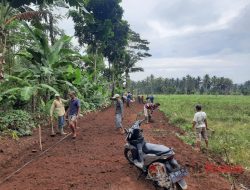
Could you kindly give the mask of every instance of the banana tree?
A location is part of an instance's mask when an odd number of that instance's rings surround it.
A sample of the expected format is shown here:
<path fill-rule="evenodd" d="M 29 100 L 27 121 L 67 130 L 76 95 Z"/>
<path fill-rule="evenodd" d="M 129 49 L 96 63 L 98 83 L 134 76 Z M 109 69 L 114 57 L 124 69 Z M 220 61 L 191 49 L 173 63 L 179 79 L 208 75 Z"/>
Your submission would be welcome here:
<path fill-rule="evenodd" d="M 57 89 L 53 88 L 53 87 L 46 84 L 38 84 L 38 85 L 33 83 L 27 79 L 17 77 L 8 75 L 6 75 L 6 80 L 1 84 L 7 86 L 12 86 L 13 82 L 14 84 L 19 87 L 8 88 L 10 89 L 3 91 L 5 92 L 0 93 L 0 102 L 5 99 L 5 103 L 7 98 L 8 102 L 12 99 L 14 99 L 14 102 L 20 102 L 18 101 L 27 102 L 32 98 L 37 97 L 42 103 L 42 98 L 38 96 L 48 90 L 54 93 L 58 93 Z M 35 111 L 35 107 L 36 106 L 32 105 L 32 110 Z"/>
<path fill-rule="evenodd" d="M 61 65 L 57 63 L 61 62 L 61 51 L 66 43 L 70 42 L 71 38 L 71 37 L 67 36 L 63 36 L 58 40 L 57 40 L 53 46 L 50 46 L 48 42 L 47 36 L 42 31 L 42 30 L 35 28 L 34 30 L 30 28 L 31 27 L 26 24 L 28 23 L 23 22 L 24 26 L 26 27 L 33 39 L 35 43 L 36 47 L 31 47 L 26 50 L 32 55 L 30 62 L 37 68 L 35 74 L 39 76 L 39 83 L 44 82 L 47 84 L 51 84 L 55 82 L 56 76 L 57 78 L 56 73 L 58 73 Z"/>
<path fill-rule="evenodd" d="M 40 5 L 43 4 L 52 4 L 56 2 L 55 0 L 38 0 L 40 1 L 34 0 L 0 0 L 0 83 L 4 78 L 4 70 L 5 58 L 7 41 L 8 33 L 8 26 L 12 21 L 17 19 L 20 20 L 29 20 L 33 18 L 38 16 L 40 17 L 49 12 L 45 11 L 27 11 L 24 9 L 25 12 L 20 13 L 19 8 L 20 8 L 26 5 L 30 5 L 31 3 Z M 84 6 L 84 0 L 65 0 L 62 2 L 64 2 L 70 6 L 77 8 L 79 12 L 83 12 L 88 13 Z M 51 14 L 48 15 L 51 17 Z"/>
<path fill-rule="evenodd" d="M 0 9 L 0 82 L 4 77 L 4 71 L 3 64 L 5 64 L 5 55 L 6 51 L 7 37 L 8 32 L 6 28 L 6 22 L 13 13 L 13 9 L 6 0 L 1 0 Z"/>
<path fill-rule="evenodd" d="M 12 22 L 12 21 L 17 19 L 20 20 L 29 20 L 33 18 L 34 17 L 39 17 L 44 14 L 46 14 L 45 12 L 39 11 L 30 11 L 21 13 L 18 9 L 14 9 L 11 5 L 9 1 L 5 0 L 1 0 L 0 9 L 0 83 L 4 78 L 4 72 L 5 56 L 6 52 L 7 40 L 9 33 L 8 27 Z M 10 1 L 13 2 L 15 1 Z"/>
<path fill-rule="evenodd" d="M 26 101 L 30 100 L 33 95 L 36 95 L 41 89 L 41 91 L 48 90 L 55 93 L 58 93 L 58 91 L 54 88 L 46 84 L 40 84 L 36 85 L 32 84 L 28 81 L 25 81 L 24 79 L 17 77 L 6 75 L 6 84 L 10 83 L 8 82 L 14 82 L 15 80 L 20 87 L 17 87 L 9 89 L 2 93 L 0 95 L 2 97 L 11 93 L 13 94 L 16 93 L 20 94 L 21 100 Z M 2 100 L 1 98 L 0 100 Z"/>
<path fill-rule="evenodd" d="M 67 49 L 64 48 L 65 44 L 69 43 L 72 37 L 64 36 L 57 40 L 53 46 L 49 45 L 47 37 L 41 30 L 37 28 L 33 29 L 24 22 L 22 23 L 27 29 L 28 32 L 33 39 L 32 47 L 28 47 L 26 51 L 18 55 L 23 56 L 26 64 L 22 63 L 21 62 L 19 66 L 13 74 L 16 77 L 7 75 L 5 82 L 1 85 L 8 85 L 9 82 L 15 83 L 15 85 L 9 85 L 14 87 L 4 91 L 0 94 L 1 98 L 8 94 L 20 95 L 21 100 L 25 101 L 29 100 L 34 97 L 41 98 L 46 102 L 49 98 L 50 92 L 57 92 L 56 88 L 57 89 L 63 89 L 59 87 L 61 87 L 64 85 L 72 88 L 77 91 L 77 88 L 71 82 L 67 80 L 67 73 L 71 72 L 68 67 L 74 67 L 74 61 L 81 59 L 81 55 L 73 50 Z M 72 70 L 72 75 L 75 75 L 74 80 L 72 80 L 76 85 L 81 79 L 81 71 L 76 70 Z"/>

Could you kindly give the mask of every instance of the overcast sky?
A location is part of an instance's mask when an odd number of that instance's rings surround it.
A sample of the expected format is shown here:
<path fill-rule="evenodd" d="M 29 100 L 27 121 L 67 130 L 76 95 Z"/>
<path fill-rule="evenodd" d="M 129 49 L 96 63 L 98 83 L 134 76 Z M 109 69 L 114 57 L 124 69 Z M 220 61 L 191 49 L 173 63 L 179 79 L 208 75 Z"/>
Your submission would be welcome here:
<path fill-rule="evenodd" d="M 250 79 L 250 0 L 123 0 L 122 5 L 124 11 L 124 17 L 129 23 L 132 29 L 140 34 L 142 38 L 147 39 L 150 43 L 150 52 L 153 56 L 144 60 L 137 64 L 145 69 L 145 72 L 132 74 L 131 77 L 135 80 L 141 80 L 152 74 L 156 76 L 169 77 L 182 77 L 188 74 L 195 76 L 208 74 L 212 75 L 230 77 L 235 83 L 240 83 Z M 64 21 L 61 25 L 69 34 L 73 34 L 74 32 L 72 23 Z"/>

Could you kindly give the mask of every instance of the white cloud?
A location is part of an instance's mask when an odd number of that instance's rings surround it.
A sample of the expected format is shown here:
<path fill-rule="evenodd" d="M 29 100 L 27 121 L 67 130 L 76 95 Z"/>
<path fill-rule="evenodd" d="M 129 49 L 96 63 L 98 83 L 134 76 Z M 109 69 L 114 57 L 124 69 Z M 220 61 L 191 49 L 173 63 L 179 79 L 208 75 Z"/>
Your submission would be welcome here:
<path fill-rule="evenodd" d="M 147 76 L 152 74 L 158 77 L 179 78 L 183 77 L 187 75 L 198 76 L 204 76 L 205 74 L 228 77 L 234 80 L 234 82 L 239 83 L 249 80 L 249 74 L 250 68 L 249 61 L 250 53 L 248 54 L 236 54 L 226 55 L 220 54 L 211 56 L 201 57 L 179 58 L 150 58 L 144 61 L 137 64 L 137 66 L 140 66 L 144 68 L 145 72 L 131 74 L 131 78 L 134 80 L 143 80 Z"/>
<path fill-rule="evenodd" d="M 133 30 L 141 34 L 142 38 L 145 38 L 151 42 L 150 46 L 152 57 L 145 60 L 138 64 L 145 68 L 145 72 L 133 74 L 132 78 L 136 80 L 145 78 L 151 74 L 158 76 L 171 77 L 182 77 L 188 74 L 196 76 L 206 74 L 230 77 L 236 82 L 242 82 L 250 79 L 249 75 L 250 69 L 250 10 L 250 0 L 173 0 L 169 1 L 163 0 L 123 0 L 122 5 L 125 11 L 123 16 L 128 22 Z M 74 35 L 74 25 L 71 19 L 60 21 L 59 26 L 64 29 L 68 35 Z"/>
<path fill-rule="evenodd" d="M 184 0 L 175 0 L 171 1 L 159 0 L 151 1 L 153 0 L 124 0 L 122 4 L 125 10 L 125 17 L 129 22 L 134 30 L 139 32 L 148 39 L 155 38 L 155 36 L 164 37 L 179 35 L 184 35 L 188 33 L 209 31 L 222 29 L 226 28 L 231 21 L 240 14 L 240 13 L 249 2 L 248 0 L 240 0 L 236 1 L 232 0 L 222 0 L 218 1 L 214 0 Z"/>

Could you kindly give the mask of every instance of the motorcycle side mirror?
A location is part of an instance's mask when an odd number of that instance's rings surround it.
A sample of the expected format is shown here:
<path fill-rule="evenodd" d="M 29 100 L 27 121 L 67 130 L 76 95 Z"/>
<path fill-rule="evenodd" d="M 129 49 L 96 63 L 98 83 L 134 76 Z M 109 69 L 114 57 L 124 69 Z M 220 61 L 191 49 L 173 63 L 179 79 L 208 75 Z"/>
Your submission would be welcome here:
<path fill-rule="evenodd" d="M 141 126 L 141 124 L 146 120 L 144 119 L 140 121 L 139 125 Z"/>

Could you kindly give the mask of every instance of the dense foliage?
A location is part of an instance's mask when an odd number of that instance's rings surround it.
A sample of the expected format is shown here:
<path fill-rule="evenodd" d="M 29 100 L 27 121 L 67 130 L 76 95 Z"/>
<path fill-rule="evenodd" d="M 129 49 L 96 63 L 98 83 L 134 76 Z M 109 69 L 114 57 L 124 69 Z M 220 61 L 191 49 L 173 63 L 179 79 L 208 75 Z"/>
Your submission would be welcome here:
<path fill-rule="evenodd" d="M 143 70 L 134 68 L 135 63 L 139 60 L 150 55 L 147 41 L 140 38 L 140 35 L 130 29 L 127 21 L 123 19 L 123 10 L 120 4 L 120 0 L 101 1 L 99 0 L 90 0 L 86 1 L 82 0 L 31 0 L 27 1 L 7 0 L 2 0 L 0 7 L 0 51 L 0 111 L 14 116 L 10 118 L 2 114 L 0 118 L 0 122 L 5 123 L 0 130 L 14 130 L 20 136 L 31 133 L 28 127 L 26 133 L 22 132 L 22 127 L 18 124 L 15 128 L 11 127 L 13 122 L 20 122 L 17 118 L 18 113 L 26 122 L 26 115 L 21 112 L 15 112 L 15 110 L 22 110 L 30 116 L 29 120 L 36 119 L 39 114 L 42 119 L 46 119 L 50 105 L 55 93 L 59 93 L 66 100 L 68 92 L 72 90 L 77 92 L 77 96 L 81 101 L 82 110 L 85 111 L 93 110 L 109 103 L 109 97 L 123 88 L 124 84 L 129 77 L 129 73 Z M 69 12 L 75 23 L 75 35 L 79 41 L 80 47 L 76 46 L 72 43 L 72 37 L 65 35 L 62 29 L 57 28 L 56 23 L 64 16 L 55 14 L 54 8 L 62 7 L 67 8 L 72 7 Z M 81 48 L 85 50 L 84 54 L 81 53 Z M 108 61 L 108 67 L 106 66 L 105 61 Z"/>
<path fill-rule="evenodd" d="M 32 134 L 32 130 L 35 126 L 33 119 L 30 114 L 25 111 L 19 110 L 10 110 L 12 111 L 4 112 L 0 113 L 0 133 L 5 131 L 14 131 L 14 134 L 18 135 L 16 136 L 21 136 L 30 135 Z"/>
<path fill-rule="evenodd" d="M 75 23 L 75 35 L 81 45 L 86 44 L 88 45 L 88 53 L 93 56 L 93 58 L 95 73 L 98 66 L 96 60 L 99 55 L 103 55 L 108 61 L 108 68 L 104 70 L 104 74 L 107 78 L 108 81 L 112 83 L 112 95 L 114 92 L 114 87 L 121 87 L 125 81 L 127 87 L 129 79 L 129 73 L 134 72 L 143 71 L 143 69 L 135 67 L 135 63 L 144 58 L 151 56 L 148 52 L 149 50 L 148 46 L 149 42 L 147 40 L 141 39 L 139 34 L 131 30 L 127 21 L 123 19 L 123 10 L 120 4 L 121 0 L 110 0 L 108 1 L 92 0 L 86 2 L 85 7 L 92 13 L 90 14 L 84 13 L 83 15 L 76 11 L 69 11 Z"/>
<path fill-rule="evenodd" d="M 250 81 L 245 82 L 244 84 L 234 84 L 232 80 L 228 78 L 222 77 L 215 77 L 217 76 L 210 77 L 207 73 L 203 78 L 199 77 L 193 77 L 189 75 L 180 79 L 178 77 L 177 79 L 171 78 L 172 79 L 166 78 L 155 78 L 153 75 L 141 81 L 131 83 L 131 90 L 136 91 L 140 94 L 222 94 L 220 95 L 237 94 L 250 95 Z"/>

